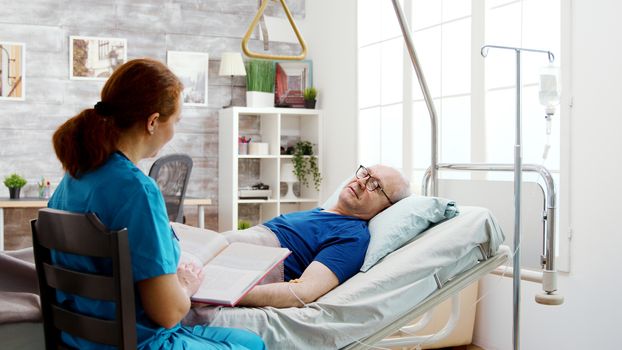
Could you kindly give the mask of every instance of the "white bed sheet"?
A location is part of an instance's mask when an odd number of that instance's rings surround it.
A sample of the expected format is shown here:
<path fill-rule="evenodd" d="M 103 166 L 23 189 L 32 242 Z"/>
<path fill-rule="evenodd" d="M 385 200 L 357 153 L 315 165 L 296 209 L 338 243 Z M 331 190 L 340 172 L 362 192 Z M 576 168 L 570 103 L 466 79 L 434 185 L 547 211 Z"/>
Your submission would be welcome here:
<path fill-rule="evenodd" d="M 201 307 L 193 309 L 185 319 L 184 324 L 209 324 L 215 326 L 244 328 L 259 334 L 272 349 L 338 349 L 358 340 L 391 323 L 438 289 L 434 276 L 435 272 L 443 282 L 477 264 L 483 256 L 478 246 L 482 244 L 488 256 L 494 255 L 505 238 L 494 217 L 487 209 L 476 207 L 460 207 L 461 214 L 428 230 L 413 241 L 389 255 L 366 273 L 359 273 L 306 308 L 289 308 L 279 309 L 270 307 L 260 308 Z"/>

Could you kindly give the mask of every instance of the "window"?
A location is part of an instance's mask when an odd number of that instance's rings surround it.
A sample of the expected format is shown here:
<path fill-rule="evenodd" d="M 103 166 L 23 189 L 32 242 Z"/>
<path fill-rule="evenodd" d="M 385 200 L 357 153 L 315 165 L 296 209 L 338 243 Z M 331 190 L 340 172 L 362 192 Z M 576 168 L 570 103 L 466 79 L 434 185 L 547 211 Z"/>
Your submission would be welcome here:
<path fill-rule="evenodd" d="M 359 148 L 359 160 L 361 164 L 371 164 L 384 163 L 401 169 L 403 150 L 402 146 L 403 100 L 403 82 L 401 78 L 403 74 L 403 38 L 390 1 L 364 0 L 359 2 L 359 24 L 358 29 L 359 37 L 359 81 L 358 97 L 359 103 Z"/>
<path fill-rule="evenodd" d="M 484 60 L 480 54 L 481 45 L 486 44 L 542 49 L 554 52 L 558 66 L 561 58 L 561 0 L 413 0 L 402 2 L 405 15 L 410 25 L 414 44 L 438 115 L 439 141 L 439 163 L 513 163 L 515 111 L 515 52 L 508 50 L 491 50 Z M 363 164 L 383 163 L 397 167 L 410 174 L 412 182 L 417 189 L 430 162 L 430 124 L 426 105 L 404 44 L 399 25 L 390 1 L 360 0 L 358 4 L 359 110 L 359 161 Z M 544 109 L 538 101 L 539 70 L 548 63 L 546 55 L 523 53 L 521 57 L 522 83 L 523 163 L 543 164 L 553 174 L 559 198 L 565 194 L 559 192 L 560 170 L 560 127 L 559 108 L 552 120 L 551 134 L 547 135 Z M 512 172 L 491 172 L 481 175 L 481 179 L 512 181 Z M 440 172 L 440 178 L 471 178 L 468 173 Z M 524 180 L 537 181 L 537 174 L 525 173 Z M 550 146 L 547 158 L 543 159 L 543 151 L 547 142 Z"/>

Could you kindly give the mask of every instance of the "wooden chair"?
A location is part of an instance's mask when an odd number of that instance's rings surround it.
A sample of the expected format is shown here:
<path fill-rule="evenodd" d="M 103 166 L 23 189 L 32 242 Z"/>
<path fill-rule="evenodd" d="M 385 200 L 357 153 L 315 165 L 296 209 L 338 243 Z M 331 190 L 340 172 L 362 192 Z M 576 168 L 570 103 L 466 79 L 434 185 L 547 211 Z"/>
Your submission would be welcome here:
<path fill-rule="evenodd" d="M 93 342 L 116 346 L 120 349 L 136 349 L 135 297 L 127 230 L 109 231 L 94 214 L 80 214 L 46 208 L 39 210 L 38 219 L 31 221 L 35 262 L 39 283 L 46 349 L 67 349 L 61 338 L 61 331 Z M 56 302 L 56 290 L 93 299 L 109 301 L 116 303 L 116 313 L 114 321 L 85 315 L 68 309 Z M 109 258 L 112 262 L 112 275 L 101 275 L 73 270 L 53 263 L 51 257 L 51 250 L 98 258 Z"/>
<path fill-rule="evenodd" d="M 156 160 L 151 167 L 148 175 L 153 178 L 157 183 L 164 197 L 167 211 L 170 221 L 184 223 L 183 204 L 188 183 L 193 165 L 193 161 L 188 155 L 182 154 L 170 154 L 162 157 Z"/>

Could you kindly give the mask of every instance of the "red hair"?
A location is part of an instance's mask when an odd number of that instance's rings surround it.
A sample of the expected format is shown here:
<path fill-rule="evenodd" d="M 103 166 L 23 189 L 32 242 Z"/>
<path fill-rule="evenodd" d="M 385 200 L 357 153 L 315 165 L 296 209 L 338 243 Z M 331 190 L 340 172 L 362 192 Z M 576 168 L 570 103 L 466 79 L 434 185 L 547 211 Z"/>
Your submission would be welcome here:
<path fill-rule="evenodd" d="M 148 117 L 154 113 L 159 113 L 159 120 L 164 122 L 177 111 L 179 97 L 183 88 L 182 82 L 162 63 L 151 59 L 136 59 L 127 62 L 115 70 L 102 89 L 100 102 L 97 109 L 91 108 L 84 110 L 61 125 L 53 135 L 53 145 L 57 156 L 68 173 L 75 178 L 100 167 L 116 149 L 120 134 L 138 124 L 147 121 Z"/>

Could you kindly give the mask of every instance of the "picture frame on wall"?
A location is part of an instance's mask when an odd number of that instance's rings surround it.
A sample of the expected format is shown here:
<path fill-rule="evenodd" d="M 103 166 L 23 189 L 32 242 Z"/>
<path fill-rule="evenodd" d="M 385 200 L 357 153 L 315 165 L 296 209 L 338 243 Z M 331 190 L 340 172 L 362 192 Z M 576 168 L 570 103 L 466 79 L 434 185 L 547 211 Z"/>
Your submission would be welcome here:
<path fill-rule="evenodd" d="M 313 87 L 312 60 L 302 60 L 300 61 L 277 61 L 275 71 L 275 106 L 280 107 L 285 107 L 304 108 L 304 103 L 303 93 L 305 88 Z"/>
<path fill-rule="evenodd" d="M 167 64 L 170 70 L 177 75 L 184 85 L 183 98 L 184 105 L 189 106 L 208 106 L 208 90 L 209 54 L 201 52 L 173 51 L 167 51 Z"/>
<path fill-rule="evenodd" d="M 127 44 L 126 39 L 120 38 L 91 37 L 83 36 L 70 36 L 69 45 L 69 63 L 70 67 L 69 74 L 71 80 L 107 80 L 115 69 L 127 61 Z"/>
<path fill-rule="evenodd" d="M 0 100 L 8 100 L 21 101 L 25 100 L 26 90 L 25 70 L 26 54 L 26 47 L 25 43 L 7 42 L 0 42 Z"/>

